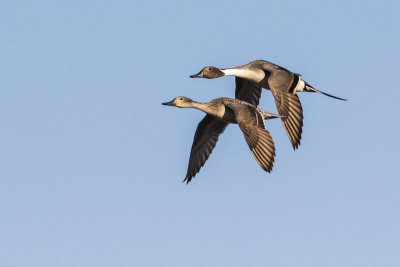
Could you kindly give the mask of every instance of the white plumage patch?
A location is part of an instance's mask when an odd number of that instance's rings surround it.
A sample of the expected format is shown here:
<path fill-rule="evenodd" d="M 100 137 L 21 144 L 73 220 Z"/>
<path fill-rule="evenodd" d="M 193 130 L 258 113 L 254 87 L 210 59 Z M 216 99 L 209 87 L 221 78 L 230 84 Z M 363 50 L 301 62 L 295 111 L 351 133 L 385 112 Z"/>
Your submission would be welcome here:
<path fill-rule="evenodd" d="M 257 83 L 258 83 L 264 79 L 265 75 L 265 73 L 261 70 L 258 71 L 246 69 L 238 69 L 233 68 L 229 69 L 221 69 L 222 72 L 227 76 L 234 76 L 242 78 L 251 80 Z"/>
<path fill-rule="evenodd" d="M 297 92 L 303 92 L 305 88 L 305 82 L 300 78 L 302 77 L 300 77 L 298 82 L 296 86 L 294 91 Z"/>

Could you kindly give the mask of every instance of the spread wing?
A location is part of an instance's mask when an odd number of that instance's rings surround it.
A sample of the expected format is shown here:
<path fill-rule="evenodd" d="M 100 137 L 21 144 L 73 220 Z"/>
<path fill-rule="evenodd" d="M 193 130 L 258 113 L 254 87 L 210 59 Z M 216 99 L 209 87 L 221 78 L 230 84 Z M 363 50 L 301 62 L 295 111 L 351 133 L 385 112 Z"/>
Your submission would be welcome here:
<path fill-rule="evenodd" d="M 275 149 L 273 140 L 269 132 L 265 129 L 265 125 L 263 117 L 257 110 L 255 107 L 246 106 L 242 105 L 235 105 L 233 106 L 228 106 L 234 111 L 236 118 L 237 122 L 244 135 L 246 141 L 252 153 L 260 166 L 267 172 L 271 172 L 273 167 L 275 154 Z"/>
<path fill-rule="evenodd" d="M 300 144 L 301 134 L 302 134 L 303 118 L 302 106 L 298 97 L 296 94 L 296 88 L 301 81 L 300 76 L 282 68 L 279 68 L 273 72 L 271 76 L 268 77 L 268 83 L 271 90 L 274 96 L 276 104 L 279 114 L 284 117 L 281 118 L 285 129 L 294 149 L 297 149 Z"/>
<path fill-rule="evenodd" d="M 200 170 L 207 160 L 211 154 L 218 140 L 219 135 L 224 131 L 228 123 L 219 120 L 210 115 L 206 115 L 203 119 L 198 125 L 194 138 L 191 150 L 187 173 L 185 179 L 186 183 L 190 182 Z"/>
<path fill-rule="evenodd" d="M 303 122 L 303 116 L 302 107 L 299 99 L 297 95 L 291 93 L 279 91 L 272 91 L 273 95 L 274 95 L 276 104 L 279 114 L 284 117 L 281 118 L 285 129 L 294 149 L 297 149 L 300 144 Z"/>
<path fill-rule="evenodd" d="M 257 85 L 257 84 L 249 80 L 237 77 L 235 79 L 236 83 L 235 98 L 238 99 L 245 101 L 252 104 L 256 106 L 258 106 L 260 97 L 261 97 L 261 87 Z"/>

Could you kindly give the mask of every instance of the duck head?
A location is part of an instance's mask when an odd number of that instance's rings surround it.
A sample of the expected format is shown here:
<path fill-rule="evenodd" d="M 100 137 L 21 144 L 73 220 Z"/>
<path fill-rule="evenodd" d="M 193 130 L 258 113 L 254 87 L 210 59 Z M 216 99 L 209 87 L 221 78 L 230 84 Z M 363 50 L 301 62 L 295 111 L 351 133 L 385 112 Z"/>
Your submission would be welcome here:
<path fill-rule="evenodd" d="M 197 74 L 192 75 L 189 77 L 194 78 L 206 78 L 210 79 L 217 78 L 221 77 L 225 75 L 221 70 L 215 67 L 211 66 L 206 66 L 208 67 L 205 67 Z"/>
<path fill-rule="evenodd" d="M 163 104 L 161 105 L 174 106 L 182 108 L 188 107 L 192 107 L 193 101 L 189 98 L 182 96 L 174 98 L 172 101 L 168 102 L 161 103 Z"/>

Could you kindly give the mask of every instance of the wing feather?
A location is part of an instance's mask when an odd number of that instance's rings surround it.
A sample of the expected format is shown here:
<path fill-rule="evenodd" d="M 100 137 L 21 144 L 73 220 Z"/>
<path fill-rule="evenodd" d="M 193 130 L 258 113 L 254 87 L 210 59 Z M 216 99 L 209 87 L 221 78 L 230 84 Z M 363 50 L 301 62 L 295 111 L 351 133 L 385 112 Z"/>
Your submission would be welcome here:
<path fill-rule="evenodd" d="M 285 129 L 294 149 L 297 149 L 300 144 L 303 122 L 303 113 L 301 104 L 299 99 L 296 94 L 282 92 L 280 91 L 272 91 L 275 98 L 276 104 L 279 114 L 284 117 L 281 118 Z"/>
<path fill-rule="evenodd" d="M 238 124 L 244 135 L 246 141 L 253 155 L 260 166 L 267 172 L 271 172 L 273 167 L 275 154 L 275 149 L 273 140 L 269 132 L 265 129 L 265 125 L 264 120 L 262 115 L 255 107 L 244 105 L 231 105 L 230 108 L 234 111 L 236 118 Z"/>
<path fill-rule="evenodd" d="M 221 121 L 210 115 L 206 115 L 203 119 L 198 125 L 194 138 L 191 150 L 187 173 L 185 179 L 184 179 L 188 184 L 195 176 L 208 159 L 212 152 L 218 140 L 220 134 L 222 134 L 228 124 L 228 123 Z"/>
<path fill-rule="evenodd" d="M 240 77 L 235 77 L 236 84 L 235 97 L 237 99 L 239 99 L 247 102 L 256 106 L 258 106 L 261 95 L 261 92 L 262 88 L 255 83 L 247 79 L 239 78 Z"/>

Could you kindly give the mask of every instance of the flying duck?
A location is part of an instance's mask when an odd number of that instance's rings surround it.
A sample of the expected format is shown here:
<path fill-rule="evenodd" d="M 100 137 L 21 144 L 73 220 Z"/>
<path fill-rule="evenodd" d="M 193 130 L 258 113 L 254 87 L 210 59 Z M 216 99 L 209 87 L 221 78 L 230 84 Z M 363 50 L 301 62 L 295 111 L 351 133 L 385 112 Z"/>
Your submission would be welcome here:
<path fill-rule="evenodd" d="M 259 100 L 261 96 L 261 88 L 270 89 L 275 99 L 276 105 L 285 129 L 294 149 L 297 149 L 300 144 L 303 122 L 303 117 L 302 106 L 296 92 L 317 92 L 336 99 L 343 100 L 347 100 L 320 91 L 314 88 L 303 80 L 300 75 L 292 72 L 284 68 L 270 62 L 262 60 L 256 60 L 244 65 L 232 68 L 221 69 L 211 66 L 204 67 L 198 74 L 189 76 L 192 78 L 206 78 L 210 79 L 217 78 L 224 76 L 235 76 L 236 83 L 235 98 L 251 103 L 256 106 L 259 104 Z"/>
<path fill-rule="evenodd" d="M 244 135 L 246 141 L 258 164 L 267 172 L 271 172 L 274 164 L 275 150 L 274 143 L 270 133 L 266 130 L 264 120 L 281 117 L 282 116 L 270 113 L 242 100 L 229 98 L 218 98 L 206 103 L 202 103 L 196 102 L 186 97 L 181 96 L 175 98 L 169 102 L 162 103 L 163 105 L 174 106 L 182 108 L 195 108 L 201 110 L 207 114 L 198 125 L 194 138 L 191 150 L 187 173 L 185 179 L 186 183 L 190 182 L 200 170 L 211 154 L 218 140 L 220 134 L 225 130 L 226 126 L 230 123 L 238 124 Z"/>

